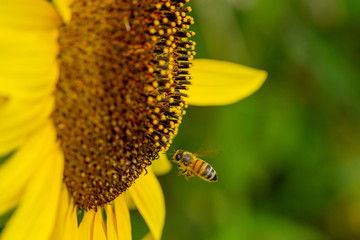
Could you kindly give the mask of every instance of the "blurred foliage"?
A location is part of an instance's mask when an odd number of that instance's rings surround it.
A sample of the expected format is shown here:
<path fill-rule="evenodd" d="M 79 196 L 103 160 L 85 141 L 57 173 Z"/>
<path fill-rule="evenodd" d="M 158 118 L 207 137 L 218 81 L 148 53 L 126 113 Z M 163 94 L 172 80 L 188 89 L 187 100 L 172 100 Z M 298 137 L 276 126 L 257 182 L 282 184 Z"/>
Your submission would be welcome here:
<path fill-rule="evenodd" d="M 231 61 L 266 70 L 269 76 L 264 86 L 252 96 L 231 106 L 202 108 L 190 107 L 173 146 L 195 152 L 207 145 L 219 153 L 204 157 L 218 171 L 219 183 L 208 183 L 196 178 L 186 181 L 183 176 L 178 177 L 176 167 L 169 174 L 159 178 L 163 187 L 167 208 L 167 216 L 163 239 L 238 239 L 285 240 L 360 239 L 360 68 L 360 0 L 192 0 L 191 4 L 196 23 L 192 28 L 196 33 L 197 57 Z M 138 230 L 140 224 L 134 224 L 134 232 L 146 233 L 146 229 Z"/>

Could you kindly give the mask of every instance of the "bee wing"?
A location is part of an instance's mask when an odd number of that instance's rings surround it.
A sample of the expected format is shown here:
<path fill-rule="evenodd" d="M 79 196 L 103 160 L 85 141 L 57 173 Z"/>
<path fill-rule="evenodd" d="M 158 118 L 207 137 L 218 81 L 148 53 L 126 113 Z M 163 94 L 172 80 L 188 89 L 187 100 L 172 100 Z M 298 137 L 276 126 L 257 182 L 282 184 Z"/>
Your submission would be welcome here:
<path fill-rule="evenodd" d="M 200 150 L 193 154 L 197 157 L 211 157 L 209 156 L 213 157 L 218 154 L 219 151 L 218 148 L 214 147 L 208 148 L 202 147 Z"/>
<path fill-rule="evenodd" d="M 197 157 L 205 157 L 205 158 L 209 157 L 213 157 L 218 154 L 219 150 L 218 145 L 214 139 L 207 139 L 206 141 L 201 144 L 200 148 L 193 154 Z"/>

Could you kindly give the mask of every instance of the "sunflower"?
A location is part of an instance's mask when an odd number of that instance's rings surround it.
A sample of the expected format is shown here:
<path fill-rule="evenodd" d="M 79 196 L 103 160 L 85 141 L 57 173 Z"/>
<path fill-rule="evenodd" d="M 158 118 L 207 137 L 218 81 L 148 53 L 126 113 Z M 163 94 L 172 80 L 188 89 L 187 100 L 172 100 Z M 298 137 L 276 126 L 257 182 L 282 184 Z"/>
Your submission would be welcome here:
<path fill-rule="evenodd" d="M 203 59 L 193 60 L 195 43 L 189 39 L 195 34 L 188 29 L 194 20 L 186 14 L 192 10 L 185 5 L 189 0 L 92 0 L 76 0 L 71 4 L 70 0 L 56 0 L 52 2 L 40 0 L 2 0 L 0 4 L 0 214 L 0 239 L 131 239 L 129 205 L 135 204 L 150 229 L 150 237 L 160 240 L 165 217 L 165 203 L 160 184 L 155 175 L 169 171 L 169 163 L 164 154 L 158 154 L 167 150 L 176 134 L 187 105 L 221 105 L 233 103 L 251 94 L 261 86 L 266 77 L 266 72 L 230 63 Z M 190 77 L 189 69 L 194 63 L 194 67 Z"/>

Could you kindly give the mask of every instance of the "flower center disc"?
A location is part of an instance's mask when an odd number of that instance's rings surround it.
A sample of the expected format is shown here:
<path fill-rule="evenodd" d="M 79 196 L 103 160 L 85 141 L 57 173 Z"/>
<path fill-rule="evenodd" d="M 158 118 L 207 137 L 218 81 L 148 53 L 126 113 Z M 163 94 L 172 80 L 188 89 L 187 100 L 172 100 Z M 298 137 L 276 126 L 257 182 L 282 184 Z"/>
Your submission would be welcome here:
<path fill-rule="evenodd" d="M 150 0 L 142 1 L 130 0 L 126 1 L 104 0 L 93 1 L 75 0 L 72 9 L 72 21 L 67 25 L 61 26 L 59 39 L 60 49 L 59 63 L 60 67 L 60 76 L 55 94 L 56 106 L 53 116 L 60 144 L 65 157 L 64 181 L 79 208 L 89 209 L 104 205 L 126 190 L 142 172 L 158 155 L 159 151 L 167 149 L 176 133 L 186 106 L 184 99 L 190 80 L 188 69 L 191 65 L 195 43 L 187 39 L 194 34 L 188 31 L 189 25 L 193 23 L 193 19 L 185 14 L 192 9 L 183 5 L 189 0 Z"/>

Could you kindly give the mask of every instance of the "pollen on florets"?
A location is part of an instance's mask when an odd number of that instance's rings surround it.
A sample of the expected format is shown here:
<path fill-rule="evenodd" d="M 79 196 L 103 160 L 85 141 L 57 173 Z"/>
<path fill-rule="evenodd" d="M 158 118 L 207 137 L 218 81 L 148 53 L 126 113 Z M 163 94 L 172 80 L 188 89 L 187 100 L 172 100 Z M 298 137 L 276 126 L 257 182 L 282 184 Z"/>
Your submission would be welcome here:
<path fill-rule="evenodd" d="M 159 0 L 97 1 L 75 0 L 72 7 L 73 14 L 70 24 L 61 26 L 59 39 L 60 49 L 59 61 L 60 69 L 60 76 L 55 94 L 56 106 L 52 116 L 57 129 L 58 139 L 65 157 L 64 181 L 77 206 L 85 209 L 96 208 L 109 202 L 125 191 L 152 161 L 157 158 L 159 151 L 168 149 L 185 112 L 186 102 L 186 91 L 191 83 L 191 78 L 188 70 L 194 55 L 195 42 L 187 39 L 195 34 L 188 30 L 194 19 L 186 15 L 191 9 L 183 5 L 189 0 Z"/>

